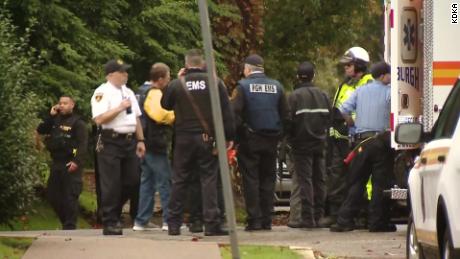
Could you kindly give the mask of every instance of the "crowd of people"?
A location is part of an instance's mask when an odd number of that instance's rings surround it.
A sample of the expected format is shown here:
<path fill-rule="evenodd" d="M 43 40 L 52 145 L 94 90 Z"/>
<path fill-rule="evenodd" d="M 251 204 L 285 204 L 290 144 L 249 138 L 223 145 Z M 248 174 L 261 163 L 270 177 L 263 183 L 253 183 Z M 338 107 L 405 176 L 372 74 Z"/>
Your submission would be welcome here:
<path fill-rule="evenodd" d="M 297 83 L 291 93 L 287 95 L 282 83 L 265 75 L 263 58 L 255 53 L 244 59 L 244 77 L 238 83 L 230 97 L 223 81 L 218 79 L 218 89 L 228 150 L 236 148 L 238 165 L 242 176 L 243 190 L 247 214 L 245 231 L 271 230 L 279 142 L 285 140 L 291 147 L 289 155 L 293 164 L 293 186 L 288 226 L 292 228 L 306 228 L 329 227 L 331 231 L 345 232 L 364 227 L 373 232 L 396 231 L 395 226 L 389 223 L 388 202 L 383 196 L 383 190 L 392 186 L 392 154 L 389 135 L 390 93 L 390 66 L 384 62 L 375 63 L 370 69 L 368 52 L 359 46 L 346 51 L 340 61 L 344 68 L 346 79 L 340 84 L 333 99 L 314 84 L 315 65 L 307 61 L 300 63 L 297 72 Z M 176 79 L 172 80 L 170 68 L 165 63 L 154 63 L 150 69 L 149 78 L 136 94 L 127 86 L 129 65 L 120 60 L 110 60 L 105 65 L 106 82 L 97 87 L 91 99 L 92 118 L 97 127 L 95 150 L 99 192 L 98 196 L 104 235 L 122 235 L 121 215 L 123 205 L 129 198 L 134 231 L 144 231 L 155 227 L 151 222 L 154 205 L 154 195 L 158 190 L 161 202 L 163 229 L 170 235 L 180 235 L 184 219 L 184 208 L 188 208 L 189 232 L 204 232 L 205 236 L 226 235 L 224 207 L 210 100 L 209 84 L 204 58 L 200 50 L 193 49 L 186 53 L 184 68 L 179 71 Z M 46 136 L 45 141 L 53 159 L 48 186 L 49 198 L 65 229 L 75 229 L 82 183 L 81 176 L 88 139 L 84 122 L 73 111 L 75 102 L 71 96 L 62 96 L 58 105 L 52 107 L 50 114 L 37 128 L 37 132 Z"/>

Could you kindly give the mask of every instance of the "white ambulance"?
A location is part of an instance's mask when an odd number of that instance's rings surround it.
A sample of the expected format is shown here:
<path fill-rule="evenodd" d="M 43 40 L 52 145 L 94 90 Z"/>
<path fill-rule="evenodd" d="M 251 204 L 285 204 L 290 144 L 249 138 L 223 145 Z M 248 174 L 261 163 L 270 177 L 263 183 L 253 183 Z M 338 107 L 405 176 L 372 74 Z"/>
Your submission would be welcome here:
<path fill-rule="evenodd" d="M 394 0 L 385 2 L 386 14 L 385 57 L 392 65 L 392 98 L 391 113 L 392 146 L 402 154 L 416 154 L 421 148 L 421 152 L 415 160 L 415 166 L 410 170 L 408 183 L 411 212 L 408 226 L 407 253 L 408 258 L 460 258 L 460 159 L 456 159 L 460 153 L 460 129 L 458 123 L 460 112 L 460 88 L 457 79 L 460 74 L 460 22 L 458 15 L 460 1 L 432 0 Z"/>

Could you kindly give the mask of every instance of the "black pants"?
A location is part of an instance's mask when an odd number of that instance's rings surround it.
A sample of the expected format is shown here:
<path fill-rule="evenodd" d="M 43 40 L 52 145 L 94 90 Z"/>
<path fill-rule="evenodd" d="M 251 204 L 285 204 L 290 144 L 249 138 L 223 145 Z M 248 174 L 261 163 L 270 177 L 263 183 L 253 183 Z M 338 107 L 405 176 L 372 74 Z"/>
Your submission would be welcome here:
<path fill-rule="evenodd" d="M 271 224 L 271 216 L 273 209 L 274 191 L 276 175 L 276 161 L 278 137 L 264 136 L 256 134 L 250 134 L 245 142 L 240 144 L 238 152 L 238 159 L 239 167 L 242 173 L 243 181 L 243 187 L 246 206 L 248 224 Z"/>
<path fill-rule="evenodd" d="M 352 161 L 349 171 L 349 176 L 347 182 L 349 189 L 347 196 L 339 211 L 337 222 L 342 225 L 353 225 L 353 219 L 357 214 L 361 207 L 361 203 L 369 177 L 372 176 L 372 198 L 369 205 L 369 213 L 368 220 L 369 228 L 375 228 L 388 223 L 389 219 L 388 200 L 384 198 L 383 191 L 391 187 L 393 180 L 392 174 L 393 162 L 393 153 L 389 145 L 389 139 L 379 137 L 370 139 L 362 144 L 360 150 Z"/>
<path fill-rule="evenodd" d="M 346 181 L 347 177 L 347 169 L 345 166 L 343 161 L 348 154 L 350 150 L 348 140 L 342 139 L 338 139 L 330 137 L 328 140 L 328 152 L 326 164 L 327 168 L 327 175 L 326 184 L 327 188 L 326 209 L 328 215 L 333 216 L 337 216 L 339 209 L 343 202 L 347 194 L 347 185 Z"/>
<path fill-rule="evenodd" d="M 112 226 L 117 224 L 120 220 L 122 201 L 129 199 L 139 186 L 140 174 L 139 160 L 135 153 L 136 149 L 136 142 L 134 139 L 116 138 L 112 138 L 108 136 L 102 136 L 103 148 L 97 155 L 98 161 L 101 199 L 102 219 L 104 226 Z"/>
<path fill-rule="evenodd" d="M 296 177 L 300 188 L 301 210 L 301 214 L 302 222 L 313 225 L 324 215 L 324 205 L 326 197 L 326 186 L 325 179 L 326 173 L 324 152 L 320 152 L 317 154 L 310 152 L 297 152 L 294 145 L 293 151 L 294 163 Z"/>
<path fill-rule="evenodd" d="M 192 175 L 192 179 L 189 186 L 189 196 L 188 200 L 189 206 L 188 205 L 190 215 L 189 220 L 190 223 L 197 222 L 203 222 L 203 211 L 201 191 L 201 185 L 199 175 L 197 172 Z M 225 222 L 225 207 L 223 195 L 223 188 L 221 179 L 219 174 L 218 177 L 217 188 L 218 202 L 220 222 Z"/>
<path fill-rule="evenodd" d="M 129 213 L 132 221 L 134 222 L 135 219 L 137 215 L 139 200 L 139 196 L 140 182 L 136 183 L 138 184 L 129 187 L 124 191 L 120 205 L 120 215 L 122 212 L 122 208 L 125 203 L 129 200 Z"/>
<path fill-rule="evenodd" d="M 212 154 L 212 148 L 208 143 L 204 142 L 201 134 L 177 134 L 175 138 L 175 142 L 173 162 L 172 187 L 170 200 L 168 208 L 169 212 L 168 224 L 170 228 L 178 228 L 182 225 L 184 202 L 185 202 L 189 185 L 194 174 L 199 174 L 201 189 L 203 212 L 203 220 L 207 231 L 212 231 L 220 225 L 219 216 L 219 211 L 217 201 L 217 191 L 218 163 L 217 156 Z M 192 200 L 190 205 L 191 207 L 198 206 L 199 201 Z M 195 179 L 199 176 L 194 175 Z"/>
<path fill-rule="evenodd" d="M 49 202 L 58 216 L 62 225 L 63 229 L 76 229 L 79 207 L 79 202 L 78 200 L 82 190 L 82 171 L 80 167 L 76 172 L 68 172 L 66 165 L 70 160 L 66 159 L 64 160 L 53 160 L 47 186 L 47 194 Z"/>

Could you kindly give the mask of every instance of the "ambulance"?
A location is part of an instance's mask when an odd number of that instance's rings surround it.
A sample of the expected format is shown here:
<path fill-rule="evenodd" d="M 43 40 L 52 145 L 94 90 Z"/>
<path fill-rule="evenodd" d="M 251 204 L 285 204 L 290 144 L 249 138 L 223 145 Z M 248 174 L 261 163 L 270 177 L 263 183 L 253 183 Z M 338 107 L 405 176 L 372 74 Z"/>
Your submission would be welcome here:
<path fill-rule="evenodd" d="M 460 129 L 458 123 L 460 112 L 460 93 L 458 77 L 460 73 L 460 26 L 459 13 L 460 1 L 432 0 L 386 0 L 385 5 L 385 58 L 392 66 L 391 99 L 391 115 L 392 147 L 396 149 L 400 161 L 396 161 L 413 167 L 408 172 L 408 180 L 406 184 L 401 180 L 401 185 L 391 191 L 392 198 L 403 198 L 407 197 L 411 212 L 408 224 L 407 245 L 407 258 L 460 258 L 460 142 Z M 404 171 L 395 173 L 404 180 Z"/>

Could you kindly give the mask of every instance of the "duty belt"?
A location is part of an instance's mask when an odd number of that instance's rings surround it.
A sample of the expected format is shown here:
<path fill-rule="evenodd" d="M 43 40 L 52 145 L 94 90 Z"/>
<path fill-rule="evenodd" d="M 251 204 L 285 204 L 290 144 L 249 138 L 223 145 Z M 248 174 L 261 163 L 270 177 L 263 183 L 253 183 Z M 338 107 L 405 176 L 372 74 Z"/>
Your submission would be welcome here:
<path fill-rule="evenodd" d="M 103 129 L 101 133 L 103 135 L 101 136 L 113 138 L 122 139 L 130 140 L 134 138 L 134 133 L 119 133 L 114 131 L 110 129 Z"/>

